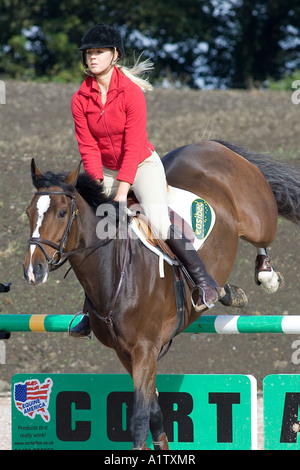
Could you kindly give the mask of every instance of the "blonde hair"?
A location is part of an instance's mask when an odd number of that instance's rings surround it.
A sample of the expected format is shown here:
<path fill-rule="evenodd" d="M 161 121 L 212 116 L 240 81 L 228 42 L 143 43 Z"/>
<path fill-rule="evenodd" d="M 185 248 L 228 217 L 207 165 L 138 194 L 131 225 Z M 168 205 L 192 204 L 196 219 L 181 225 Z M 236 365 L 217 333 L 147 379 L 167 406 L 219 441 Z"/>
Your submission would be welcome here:
<path fill-rule="evenodd" d="M 141 88 L 143 92 L 149 91 L 153 88 L 148 78 L 141 77 L 139 76 L 144 74 L 153 70 L 154 66 L 153 62 L 149 59 L 143 60 L 145 61 L 140 61 L 142 53 L 135 62 L 132 67 L 127 67 L 123 65 L 117 64 L 115 65 L 120 71 L 122 73 L 126 76 Z"/>
<path fill-rule="evenodd" d="M 119 64 L 115 63 L 114 66 L 116 66 L 119 70 L 122 73 L 126 76 L 141 88 L 143 92 L 151 91 L 153 88 L 148 78 L 141 77 L 138 75 L 142 75 L 154 69 L 154 64 L 149 58 L 141 62 L 142 53 L 135 62 L 133 66 L 129 67 Z M 84 72 L 89 76 L 96 76 L 90 71 L 86 62 L 85 51 L 82 51 L 82 63 Z M 115 46 L 114 48 L 115 52 L 117 49 Z"/>

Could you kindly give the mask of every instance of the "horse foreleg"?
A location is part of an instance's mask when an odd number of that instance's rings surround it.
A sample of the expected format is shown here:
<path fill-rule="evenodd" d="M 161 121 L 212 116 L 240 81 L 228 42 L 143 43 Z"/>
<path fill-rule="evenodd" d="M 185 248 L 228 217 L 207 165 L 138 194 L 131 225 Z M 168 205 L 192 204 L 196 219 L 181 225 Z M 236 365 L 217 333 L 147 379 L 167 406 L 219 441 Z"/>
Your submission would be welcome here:
<path fill-rule="evenodd" d="M 158 410 L 154 399 L 155 395 L 156 366 L 157 358 L 153 350 L 155 349 L 152 343 L 148 346 L 144 345 L 132 354 L 132 367 L 134 387 L 134 395 L 133 412 L 130 424 L 133 441 L 133 449 L 138 450 L 145 450 L 150 427 L 150 415 L 152 415 L 151 423 L 151 427 L 159 429 L 157 425 L 160 421 Z"/>
<path fill-rule="evenodd" d="M 150 420 L 150 429 L 152 436 L 153 445 L 155 450 L 169 450 L 168 440 L 163 428 L 163 418 L 161 410 L 157 400 L 156 393 L 151 403 Z"/>
<path fill-rule="evenodd" d="M 230 284 L 226 284 L 222 290 L 224 294 L 219 300 L 222 304 L 228 307 L 240 308 L 244 308 L 248 304 L 248 300 L 246 295 L 244 291 L 240 288 L 236 286 Z"/>
<path fill-rule="evenodd" d="M 133 440 L 133 450 L 146 450 L 146 443 L 148 436 L 149 432 L 150 412 L 150 402 L 141 390 L 134 389 L 134 399 L 133 412 L 132 417 L 130 423 L 131 432 Z"/>
<path fill-rule="evenodd" d="M 150 418 L 149 416 L 148 427 L 150 421 L 150 432 L 151 431 L 154 448 L 156 450 L 169 450 L 168 440 L 163 428 L 163 419 L 161 410 L 157 400 L 157 393 L 155 388 L 155 392 L 151 401 L 150 408 Z M 119 358 L 123 365 L 131 376 L 133 376 L 132 371 L 132 365 L 124 357 L 121 353 L 117 352 Z M 135 447 L 133 448 L 142 450 L 146 448 L 146 438 L 144 442 L 142 437 L 139 442 L 143 442 L 141 446 Z M 134 435 L 135 429 L 134 431 L 135 425 L 132 418 L 132 432 Z M 138 398 L 136 405 L 139 409 Z M 134 409 L 133 416 L 136 416 Z M 149 432 L 149 430 L 144 432 Z"/>
<path fill-rule="evenodd" d="M 284 279 L 283 275 L 279 272 L 275 272 L 273 268 L 270 256 L 268 256 L 265 248 L 258 248 L 255 263 L 255 281 L 257 285 L 261 285 L 269 293 L 275 293 L 276 291 L 284 286 Z"/>

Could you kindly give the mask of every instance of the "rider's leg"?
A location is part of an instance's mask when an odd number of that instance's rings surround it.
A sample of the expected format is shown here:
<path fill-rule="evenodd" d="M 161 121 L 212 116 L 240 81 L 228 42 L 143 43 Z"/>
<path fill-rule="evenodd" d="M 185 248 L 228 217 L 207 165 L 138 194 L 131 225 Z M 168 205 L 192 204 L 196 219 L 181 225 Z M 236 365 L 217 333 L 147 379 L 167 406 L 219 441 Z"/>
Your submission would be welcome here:
<path fill-rule="evenodd" d="M 220 288 L 211 275 L 207 273 L 205 266 L 192 245 L 182 232 L 171 224 L 168 212 L 168 202 L 166 178 L 164 168 L 158 155 L 154 151 L 152 156 L 140 165 L 132 188 L 137 198 L 154 227 L 155 227 L 174 253 L 185 267 L 196 286 L 197 300 L 194 302 L 196 311 L 202 309 L 204 302 L 208 307 L 212 307 L 215 301 L 218 300 Z"/>
<path fill-rule="evenodd" d="M 196 286 L 195 290 L 197 291 L 198 297 L 195 301 L 195 310 L 200 311 L 203 307 L 203 303 L 210 308 L 214 306 L 214 302 L 218 300 L 221 289 L 217 283 L 209 273 L 207 272 L 206 267 L 191 243 L 177 228 L 172 225 L 170 228 L 170 237 L 166 242 L 185 267 Z"/>
<path fill-rule="evenodd" d="M 70 329 L 69 334 L 74 337 L 85 337 L 89 336 L 91 332 L 91 328 L 88 314 L 84 314 L 82 318 L 78 324 Z"/>

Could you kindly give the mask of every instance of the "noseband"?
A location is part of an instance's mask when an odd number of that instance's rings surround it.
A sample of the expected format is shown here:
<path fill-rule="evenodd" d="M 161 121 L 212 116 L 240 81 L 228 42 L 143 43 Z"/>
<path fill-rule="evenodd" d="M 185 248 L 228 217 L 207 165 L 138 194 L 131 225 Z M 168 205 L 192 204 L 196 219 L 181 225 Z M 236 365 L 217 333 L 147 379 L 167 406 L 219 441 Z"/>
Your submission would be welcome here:
<path fill-rule="evenodd" d="M 37 191 L 34 195 L 64 195 L 70 198 L 71 200 L 68 222 L 63 236 L 59 244 L 54 243 L 53 241 L 49 240 L 39 237 L 30 237 L 28 241 L 28 245 L 34 245 L 38 246 L 43 253 L 50 267 L 54 270 L 60 267 L 67 259 L 67 255 L 64 251 L 66 247 L 67 241 L 68 236 L 72 226 L 74 220 L 78 215 L 78 211 L 75 200 L 75 195 L 68 191 Z M 51 257 L 47 254 L 43 245 L 47 245 L 56 250 Z M 57 255 L 58 259 L 56 260 Z"/>

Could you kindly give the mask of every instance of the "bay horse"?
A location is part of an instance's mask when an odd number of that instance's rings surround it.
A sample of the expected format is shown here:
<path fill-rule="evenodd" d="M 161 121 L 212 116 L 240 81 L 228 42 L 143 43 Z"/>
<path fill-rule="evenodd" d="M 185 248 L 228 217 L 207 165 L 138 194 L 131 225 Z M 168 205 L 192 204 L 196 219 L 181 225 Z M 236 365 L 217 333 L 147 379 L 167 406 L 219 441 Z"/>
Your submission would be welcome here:
<path fill-rule="evenodd" d="M 100 342 L 115 350 L 120 360 L 133 379 L 134 389 L 134 403 L 130 426 L 134 449 L 144 450 L 150 429 L 155 450 L 168 450 L 168 442 L 163 427 L 162 413 L 158 403 L 155 384 L 158 357 L 163 347 L 169 343 L 176 329 L 177 317 L 172 267 L 166 263 L 164 277 L 160 278 L 156 255 L 146 248 L 139 239 L 130 238 L 129 234 L 98 240 L 97 225 L 104 220 L 104 212 L 100 216 L 96 209 L 104 204 L 117 204 L 105 197 L 98 185 L 79 172 L 79 166 L 68 174 L 42 173 L 32 160 L 32 178 L 36 191 L 27 211 L 30 223 L 30 235 L 28 252 L 24 264 L 24 274 L 28 283 L 34 285 L 46 282 L 50 271 L 60 266 L 63 260 L 68 259 L 89 300 L 89 316 L 93 333 Z M 259 255 L 266 259 L 266 249 L 276 236 L 278 214 L 298 224 L 300 220 L 300 171 L 295 167 L 260 154 L 255 154 L 235 145 L 219 141 L 204 141 L 176 149 L 163 157 L 168 183 L 173 186 L 198 194 L 214 208 L 216 215 L 215 226 L 200 251 L 206 267 L 221 287 L 225 285 L 235 262 L 239 238 L 243 238 L 257 248 L 256 274 L 275 273 L 270 263 L 267 267 L 258 261 Z M 198 317 L 187 294 L 181 332 Z M 273 289 L 277 290 L 281 279 L 277 275 Z M 262 276 L 256 283 L 265 283 Z"/>

